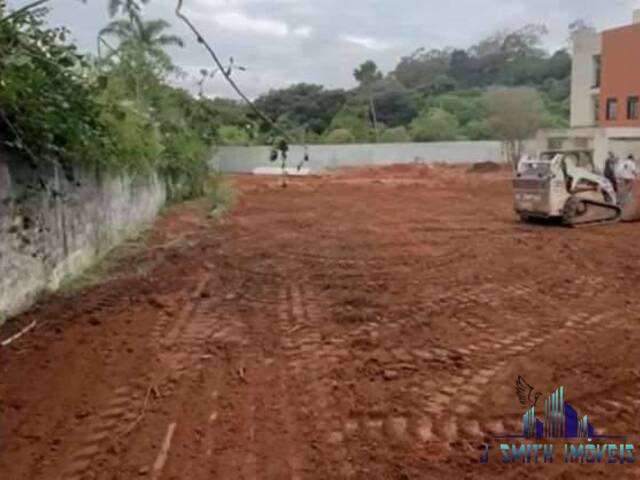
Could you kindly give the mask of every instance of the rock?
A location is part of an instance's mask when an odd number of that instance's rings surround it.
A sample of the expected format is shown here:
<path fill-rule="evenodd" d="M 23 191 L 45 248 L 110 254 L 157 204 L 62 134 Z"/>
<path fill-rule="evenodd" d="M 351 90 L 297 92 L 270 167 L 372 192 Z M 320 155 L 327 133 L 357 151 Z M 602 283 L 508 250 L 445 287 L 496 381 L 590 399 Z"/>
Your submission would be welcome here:
<path fill-rule="evenodd" d="M 397 371 L 393 370 L 384 370 L 383 375 L 384 379 L 388 381 L 392 381 L 398 379 L 399 375 Z"/>

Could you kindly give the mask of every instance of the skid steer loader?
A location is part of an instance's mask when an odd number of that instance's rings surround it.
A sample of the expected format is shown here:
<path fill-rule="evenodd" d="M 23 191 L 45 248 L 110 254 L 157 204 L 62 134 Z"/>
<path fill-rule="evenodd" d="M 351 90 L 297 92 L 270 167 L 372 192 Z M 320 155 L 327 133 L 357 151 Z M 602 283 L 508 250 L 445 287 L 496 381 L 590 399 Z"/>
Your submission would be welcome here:
<path fill-rule="evenodd" d="M 565 151 L 544 151 L 536 158 L 526 157 L 521 160 L 514 179 L 515 199 L 515 210 L 524 222 L 538 219 L 559 220 L 563 225 L 575 227 L 617 222 L 622 217 L 617 193 L 611 180 L 596 172 L 593 159 L 593 152 L 589 150 L 567 150 Z"/>

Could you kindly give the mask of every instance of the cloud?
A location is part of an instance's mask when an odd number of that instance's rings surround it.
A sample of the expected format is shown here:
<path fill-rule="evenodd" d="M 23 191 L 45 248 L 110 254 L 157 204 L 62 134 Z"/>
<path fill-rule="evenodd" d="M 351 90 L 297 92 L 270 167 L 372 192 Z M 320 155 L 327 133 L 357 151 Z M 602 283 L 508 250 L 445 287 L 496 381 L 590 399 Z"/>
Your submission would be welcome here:
<path fill-rule="evenodd" d="M 270 89 L 283 87 L 293 80 L 324 85 L 328 88 L 348 88 L 354 85 L 353 68 L 367 60 L 374 60 L 382 71 L 387 72 L 394 69 L 401 57 L 419 48 L 468 47 L 500 29 L 518 28 L 528 23 L 545 23 L 551 31 L 544 44 L 550 49 L 567 46 L 568 23 L 578 18 L 590 19 L 599 30 L 628 24 L 631 20 L 631 12 L 640 0 L 617 0 L 610 2 L 594 0 L 459 0 L 450 3 L 439 0 L 282 0 L 184 0 L 185 11 L 190 8 L 190 17 L 223 60 L 233 56 L 237 64 L 246 66 L 249 70 L 234 72 L 234 78 L 249 95 L 254 97 Z M 105 3 L 97 1 L 83 3 L 65 0 L 50 0 L 52 12 L 47 22 L 53 26 L 63 25 L 69 28 L 82 50 L 95 52 L 96 34 L 109 20 Z M 176 64 L 183 67 L 198 66 L 212 68 L 211 59 L 189 30 L 174 15 L 176 0 L 151 0 L 145 7 L 146 18 L 163 18 L 172 24 L 171 32 L 181 36 L 186 42 L 186 48 L 168 50 Z M 207 92 L 212 95 L 235 96 L 222 77 L 218 76 L 207 83 Z M 10 8 L 22 7 L 29 0 L 7 0 Z M 187 86 L 192 89 L 199 73 L 195 69 Z"/>
<path fill-rule="evenodd" d="M 185 9 L 190 16 L 209 22 L 229 31 L 248 34 L 277 37 L 286 37 L 293 35 L 304 38 L 310 37 L 314 30 L 311 26 L 306 24 L 292 27 L 287 21 L 258 16 L 251 16 L 238 7 L 241 3 L 250 3 L 246 0 L 243 2 L 239 0 L 199 0 L 196 9 Z M 281 4 L 296 3 L 301 0 L 271 0 Z"/>
<path fill-rule="evenodd" d="M 389 42 L 373 38 L 373 37 L 358 36 L 354 35 L 343 34 L 338 37 L 343 41 L 349 43 L 372 50 L 379 51 L 383 51 L 397 46 L 398 44 L 394 42 Z"/>
<path fill-rule="evenodd" d="M 311 36 L 314 30 L 311 26 L 306 25 L 295 28 L 293 31 L 294 34 L 301 37 L 307 38 Z"/>
<path fill-rule="evenodd" d="M 284 22 L 263 18 L 252 18 L 240 11 L 227 11 L 218 13 L 212 15 L 212 20 L 219 26 L 233 31 L 273 36 L 284 37 L 290 34 L 290 27 Z"/>

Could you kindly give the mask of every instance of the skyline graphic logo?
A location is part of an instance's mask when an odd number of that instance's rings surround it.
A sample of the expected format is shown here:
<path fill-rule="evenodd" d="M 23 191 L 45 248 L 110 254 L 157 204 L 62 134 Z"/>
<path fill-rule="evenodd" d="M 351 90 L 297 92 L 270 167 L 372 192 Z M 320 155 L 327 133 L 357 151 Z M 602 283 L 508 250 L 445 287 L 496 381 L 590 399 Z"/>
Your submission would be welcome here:
<path fill-rule="evenodd" d="M 544 419 L 540 420 L 536 415 L 536 409 L 535 405 L 525 412 L 523 416 L 523 433 L 518 435 L 497 436 L 498 439 L 622 439 L 626 436 L 618 436 L 598 435 L 587 414 L 580 418 L 577 410 L 568 402 L 564 398 L 565 388 L 561 386 L 548 396 L 544 405 Z"/>
<path fill-rule="evenodd" d="M 518 434 L 495 436 L 495 440 L 500 442 L 500 451 L 502 462 L 506 464 L 519 463 L 539 463 L 552 464 L 554 460 L 554 453 L 563 453 L 564 463 L 597 464 L 635 464 L 634 445 L 626 443 L 626 436 L 605 435 L 599 434 L 587 415 L 580 416 L 579 412 L 565 399 L 565 388 L 561 386 L 551 393 L 544 401 L 544 408 L 537 409 L 537 404 L 542 394 L 534 390 L 522 377 L 518 377 L 516 387 L 521 403 L 531 405 L 522 415 L 522 433 Z M 491 445 L 485 444 L 483 454 L 480 459 L 480 463 L 489 464 Z M 564 449 L 559 443 L 564 440 Z M 501 443 L 507 441 L 511 443 Z"/>

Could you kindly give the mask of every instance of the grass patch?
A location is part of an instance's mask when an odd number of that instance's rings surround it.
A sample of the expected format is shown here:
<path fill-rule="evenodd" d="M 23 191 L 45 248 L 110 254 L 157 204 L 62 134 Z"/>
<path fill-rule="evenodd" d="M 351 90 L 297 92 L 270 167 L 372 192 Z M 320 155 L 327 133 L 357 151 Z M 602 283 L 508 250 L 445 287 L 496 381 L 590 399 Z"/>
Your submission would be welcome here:
<path fill-rule="evenodd" d="M 143 251 L 147 242 L 147 232 L 146 230 L 128 238 L 99 257 L 94 264 L 78 275 L 71 276 L 63 280 L 57 291 L 63 294 L 71 294 L 88 287 L 95 286 L 114 274 L 125 259 L 129 258 Z"/>
<path fill-rule="evenodd" d="M 236 192 L 232 182 L 227 178 L 222 175 L 218 174 L 209 178 L 206 187 L 206 196 L 210 204 L 211 211 L 209 215 L 215 219 L 220 219 L 228 210 L 232 208 L 236 200 Z"/>

